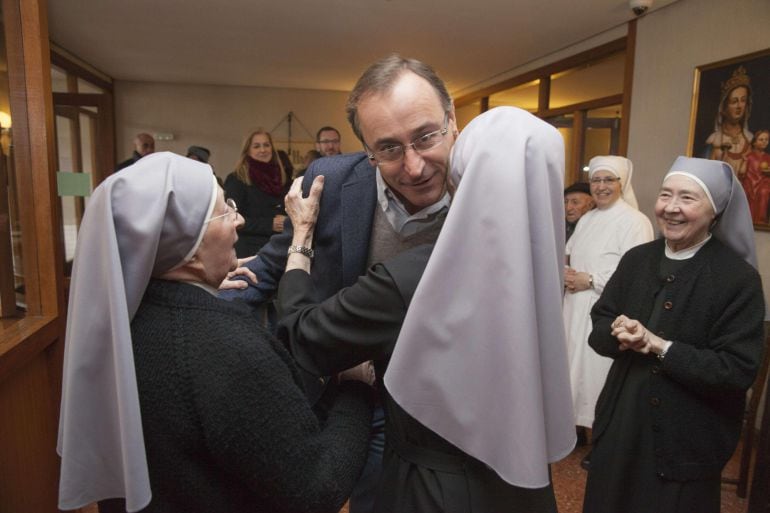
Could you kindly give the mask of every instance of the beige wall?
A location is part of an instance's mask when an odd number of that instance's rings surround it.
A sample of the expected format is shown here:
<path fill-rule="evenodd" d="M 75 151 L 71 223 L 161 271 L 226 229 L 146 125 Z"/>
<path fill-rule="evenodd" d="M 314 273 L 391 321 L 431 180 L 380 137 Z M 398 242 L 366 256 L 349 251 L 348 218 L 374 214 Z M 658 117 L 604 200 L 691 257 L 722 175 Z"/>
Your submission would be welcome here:
<path fill-rule="evenodd" d="M 118 81 L 115 88 L 117 153 L 118 162 L 126 158 L 133 152 L 131 141 L 136 133 L 143 131 L 153 134 L 173 133 L 174 141 L 156 141 L 156 151 L 166 150 L 184 154 L 189 146 L 195 144 L 209 148 L 212 152 L 211 163 L 218 175 L 223 178 L 232 171 L 239 154 L 243 139 L 252 129 L 262 127 L 271 131 L 291 110 L 296 117 L 292 125 L 293 148 L 303 150 L 311 147 L 317 130 L 324 125 L 335 126 L 342 134 L 342 150 L 346 152 L 359 151 L 361 147 L 347 123 L 344 111 L 347 92 L 217 86 L 149 83 Z M 286 145 L 278 141 L 287 139 L 287 126 L 284 122 L 273 134 L 277 146 L 286 149 Z M 311 134 L 311 139 L 296 119 L 300 121 Z"/>
<path fill-rule="evenodd" d="M 638 23 L 629 148 L 629 156 L 635 163 L 634 184 L 641 208 L 651 219 L 654 199 L 663 176 L 676 156 L 687 153 L 687 147 L 694 67 L 770 47 L 770 11 L 767 0 L 681 0 L 639 19 Z M 174 141 L 157 143 L 157 149 L 183 153 L 190 144 L 199 144 L 212 149 L 212 164 L 218 175 L 224 177 L 231 171 L 244 136 L 250 129 L 261 126 L 270 130 L 291 110 L 312 133 L 325 123 L 335 126 L 342 132 L 343 152 L 360 151 L 360 145 L 349 128 L 344 113 L 346 92 L 123 82 L 116 83 L 116 119 L 119 161 L 130 155 L 132 135 L 139 131 L 174 133 Z M 554 54 L 540 58 L 507 73 L 513 77 L 532 68 L 542 66 L 624 35 L 626 27 L 618 27 Z M 766 296 L 770 301 L 770 232 L 758 232 L 756 236 L 760 266 Z M 306 133 L 296 124 L 294 132 L 298 139 L 306 140 Z M 281 125 L 276 138 L 285 140 L 286 126 Z"/>
<path fill-rule="evenodd" d="M 690 112 L 695 67 L 770 47 L 770 5 L 767 0 L 681 0 L 639 20 L 638 27 L 630 126 L 629 157 L 635 164 L 634 185 L 641 209 L 652 218 L 652 208 L 661 180 L 676 156 L 687 153 Z M 756 232 L 759 266 L 763 281 L 766 300 L 770 300 L 770 232 Z M 753 94 L 770 94 L 767 90 Z"/>

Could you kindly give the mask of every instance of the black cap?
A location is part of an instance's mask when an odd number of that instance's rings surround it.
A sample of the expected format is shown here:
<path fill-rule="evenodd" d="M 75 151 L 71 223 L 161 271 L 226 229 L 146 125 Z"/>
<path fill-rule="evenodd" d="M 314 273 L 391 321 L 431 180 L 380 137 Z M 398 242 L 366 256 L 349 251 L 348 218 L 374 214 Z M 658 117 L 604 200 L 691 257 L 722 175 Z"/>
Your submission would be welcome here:
<path fill-rule="evenodd" d="M 590 188 L 589 184 L 585 182 L 575 182 L 564 190 L 564 194 L 565 196 L 570 193 L 578 192 L 586 194 L 591 196 Z"/>
<path fill-rule="evenodd" d="M 206 148 L 199 146 L 190 146 L 187 151 L 187 157 L 193 156 L 197 157 L 198 160 L 207 164 L 210 157 L 210 151 Z"/>

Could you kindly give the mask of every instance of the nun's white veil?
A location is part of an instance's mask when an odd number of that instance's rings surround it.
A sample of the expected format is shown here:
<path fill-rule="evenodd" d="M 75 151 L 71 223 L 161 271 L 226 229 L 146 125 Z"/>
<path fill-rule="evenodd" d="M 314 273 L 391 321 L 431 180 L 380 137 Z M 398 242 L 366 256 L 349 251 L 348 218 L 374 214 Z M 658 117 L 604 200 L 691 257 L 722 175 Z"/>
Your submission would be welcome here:
<path fill-rule="evenodd" d="M 563 139 L 555 128 L 525 111 L 501 106 L 476 117 L 461 133 L 452 151 L 451 178 L 458 186 L 442 231 L 410 306 L 384 378 L 389 393 L 406 412 L 468 454 L 484 462 L 510 484 L 530 488 L 545 487 L 549 482 L 548 463 L 565 457 L 574 448 L 575 434 L 564 329 L 561 319 L 564 242 L 565 237 L 563 197 L 564 154 Z"/>
<path fill-rule="evenodd" d="M 664 178 L 664 182 L 671 176 L 682 175 L 691 179 L 704 190 L 717 216 L 715 224 L 711 227 L 711 233 L 724 244 L 731 248 L 756 269 L 758 268 L 753 227 L 748 201 L 745 193 L 731 166 L 724 162 L 699 158 L 692 158 L 680 156 L 674 162 Z"/>
<path fill-rule="evenodd" d="M 144 157 L 135 164 L 107 178 L 94 192 L 89 202 L 80 228 L 71 281 L 66 334 L 61 409 L 57 450 L 62 457 L 59 497 L 60 509 L 74 509 L 102 499 L 126 497 L 126 511 L 133 512 L 145 508 L 151 498 L 133 358 L 130 326 L 151 277 L 160 275 L 189 261 L 198 248 L 216 200 L 218 188 L 210 166 L 170 153 L 156 153 Z"/>
<path fill-rule="evenodd" d="M 589 162 L 589 180 L 597 171 L 604 170 L 610 172 L 620 179 L 621 189 L 621 195 L 624 201 L 634 208 L 638 210 L 638 203 L 634 191 L 632 183 L 633 171 L 633 162 L 624 157 L 608 155 L 610 156 L 595 156 Z"/>

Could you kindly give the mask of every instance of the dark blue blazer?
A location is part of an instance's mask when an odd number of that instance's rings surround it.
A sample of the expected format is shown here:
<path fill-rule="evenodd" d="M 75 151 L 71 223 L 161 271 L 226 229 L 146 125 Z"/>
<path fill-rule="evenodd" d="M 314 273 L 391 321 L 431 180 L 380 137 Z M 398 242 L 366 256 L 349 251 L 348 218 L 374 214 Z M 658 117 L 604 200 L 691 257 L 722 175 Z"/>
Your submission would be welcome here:
<path fill-rule="evenodd" d="M 306 195 L 314 178 L 319 175 L 324 175 L 324 187 L 313 242 L 315 254 L 311 275 L 320 301 L 331 296 L 344 287 L 352 285 L 358 277 L 365 274 L 374 212 L 377 201 L 375 170 L 364 152 L 320 158 L 313 162 L 304 176 L 303 189 Z M 229 299 L 239 299 L 255 305 L 270 299 L 277 290 L 278 283 L 285 269 L 288 248 L 291 243 L 293 232 L 291 222 L 287 218 L 283 233 L 274 235 L 259 252 L 257 258 L 248 263 L 247 267 L 257 275 L 259 283 L 242 290 L 221 291 L 220 296 Z"/>

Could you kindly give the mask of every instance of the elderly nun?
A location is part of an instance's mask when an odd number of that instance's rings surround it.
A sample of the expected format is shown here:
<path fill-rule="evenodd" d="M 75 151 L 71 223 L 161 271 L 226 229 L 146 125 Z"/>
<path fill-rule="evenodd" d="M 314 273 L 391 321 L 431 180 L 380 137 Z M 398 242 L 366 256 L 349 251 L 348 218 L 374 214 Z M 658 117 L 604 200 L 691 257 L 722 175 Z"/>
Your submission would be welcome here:
<path fill-rule="evenodd" d="M 590 311 L 615 270 L 622 255 L 632 247 L 653 240 L 653 230 L 649 219 L 639 211 L 632 184 L 633 166 L 631 160 L 618 156 L 596 156 L 589 161 L 589 175 L 590 191 L 596 207 L 581 218 L 566 246 L 568 260 L 565 272 L 565 291 L 563 315 L 566 330 L 575 424 L 588 429 L 593 423 L 595 405 L 611 363 L 609 359 L 598 356 L 588 347 L 587 342 L 591 329 Z"/>
<path fill-rule="evenodd" d="M 764 302 L 755 251 L 752 224 L 746 197 L 730 166 L 718 161 L 678 157 L 665 177 L 654 210 L 662 238 L 626 252 L 592 312 L 594 327 L 588 342 L 596 352 L 614 361 L 597 405 L 594 433 L 595 440 L 584 505 L 584 513 L 649 512 L 718 513 L 720 508 L 720 473 L 737 446 L 743 415 L 746 389 L 753 383 L 762 353 Z"/>
<path fill-rule="evenodd" d="M 450 189 L 455 186 L 451 207 L 435 246 L 418 246 L 371 268 L 357 283 L 323 302 L 315 304 L 309 256 L 292 252 L 279 288 L 279 307 L 284 314 L 279 332 L 287 338 L 299 364 L 321 376 L 373 358 L 379 378 L 384 377 L 383 399 L 387 415 L 383 476 L 375 507 L 376 513 L 498 513 L 502 511 L 549 513 L 557 511 L 548 465 L 570 453 L 575 444 L 563 328 L 557 320 L 561 310 L 564 234 L 563 183 L 563 139 L 553 127 L 521 109 L 501 106 L 475 118 L 458 137 L 451 156 Z M 312 212 L 319 183 L 315 183 L 302 209 L 297 185 L 286 200 L 294 231 L 293 245 L 306 244 L 316 219 L 297 215 L 303 211 Z"/>
<path fill-rule="evenodd" d="M 74 264 L 68 314 L 58 451 L 62 455 L 59 507 L 68 511 L 100 500 L 100 511 L 156 512 L 265 511 L 336 512 L 343 505 L 363 465 L 370 421 L 370 387 L 361 383 L 345 383 L 323 429 L 306 402 L 288 352 L 261 328 L 246 306 L 217 299 L 215 289 L 236 263 L 234 247 L 242 220 L 233 201 L 226 202 L 209 166 L 169 153 L 156 153 L 109 177 L 94 191 L 82 222 Z"/>

